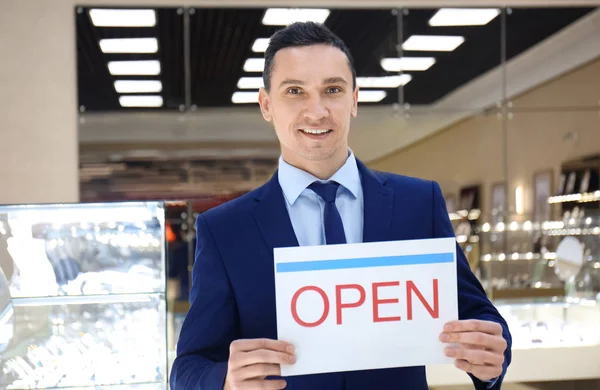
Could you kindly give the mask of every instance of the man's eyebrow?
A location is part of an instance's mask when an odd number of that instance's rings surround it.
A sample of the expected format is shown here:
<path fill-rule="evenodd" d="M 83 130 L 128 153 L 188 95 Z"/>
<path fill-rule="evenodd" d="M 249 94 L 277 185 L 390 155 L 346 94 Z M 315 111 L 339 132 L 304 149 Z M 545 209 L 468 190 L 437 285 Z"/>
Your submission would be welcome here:
<path fill-rule="evenodd" d="M 287 85 L 305 85 L 305 82 L 301 81 L 302 80 L 290 79 L 286 79 L 282 81 L 279 86 L 280 87 Z"/>
<path fill-rule="evenodd" d="M 330 77 L 332 78 L 328 78 L 323 81 L 323 84 L 345 84 L 347 85 L 348 83 L 345 78 L 341 77 Z"/>

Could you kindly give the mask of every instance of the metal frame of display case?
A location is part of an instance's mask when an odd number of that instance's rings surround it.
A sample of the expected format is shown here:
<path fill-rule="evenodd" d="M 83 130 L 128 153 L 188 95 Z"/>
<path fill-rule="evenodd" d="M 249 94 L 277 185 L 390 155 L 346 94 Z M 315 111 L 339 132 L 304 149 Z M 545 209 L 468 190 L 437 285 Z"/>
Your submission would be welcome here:
<path fill-rule="evenodd" d="M 5 251 L 0 246 L 0 255 L 12 257 L 14 272 L 4 283 L 8 285 L 14 314 L 13 335 L 0 357 L 0 387 L 8 389 L 35 388 L 85 388 L 103 386 L 127 389 L 166 389 L 168 376 L 165 226 L 164 204 L 160 202 L 113 203 L 0 206 L 0 235 L 4 235 Z"/>

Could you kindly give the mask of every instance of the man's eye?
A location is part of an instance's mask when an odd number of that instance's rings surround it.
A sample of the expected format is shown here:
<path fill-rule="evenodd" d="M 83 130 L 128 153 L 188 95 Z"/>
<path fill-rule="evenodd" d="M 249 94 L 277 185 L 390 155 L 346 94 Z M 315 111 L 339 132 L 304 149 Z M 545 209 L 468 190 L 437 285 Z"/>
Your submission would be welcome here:
<path fill-rule="evenodd" d="M 300 92 L 299 88 L 289 88 L 287 92 L 290 94 L 299 94 Z"/>
<path fill-rule="evenodd" d="M 341 92 L 341 89 L 338 87 L 331 87 L 327 89 L 328 93 L 337 93 Z"/>

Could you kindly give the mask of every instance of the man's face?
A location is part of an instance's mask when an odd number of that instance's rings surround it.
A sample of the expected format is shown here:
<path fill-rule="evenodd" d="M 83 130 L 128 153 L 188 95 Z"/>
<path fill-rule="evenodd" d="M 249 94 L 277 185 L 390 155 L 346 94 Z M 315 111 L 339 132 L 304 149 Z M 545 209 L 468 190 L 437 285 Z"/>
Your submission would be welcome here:
<path fill-rule="evenodd" d="M 274 67 L 271 75 L 270 92 L 261 89 L 259 100 L 264 119 L 273 123 L 282 148 L 283 157 L 290 163 L 297 166 L 302 166 L 309 162 L 326 160 L 348 155 L 348 136 L 351 118 L 357 116 L 357 105 L 358 89 L 352 90 L 352 74 L 348 60 L 345 54 L 337 48 L 326 45 L 312 45 L 286 48 L 277 52 L 274 59 Z"/>

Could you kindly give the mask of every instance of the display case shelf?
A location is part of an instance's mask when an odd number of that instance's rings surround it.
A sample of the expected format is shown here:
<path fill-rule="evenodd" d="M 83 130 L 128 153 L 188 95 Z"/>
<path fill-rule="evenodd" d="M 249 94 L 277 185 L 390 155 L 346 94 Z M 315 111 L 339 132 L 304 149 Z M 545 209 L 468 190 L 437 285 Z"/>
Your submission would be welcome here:
<path fill-rule="evenodd" d="M 138 303 L 149 302 L 155 299 L 165 299 L 164 294 L 160 293 L 133 293 L 129 294 L 99 295 L 66 296 L 46 297 L 13 298 L 12 302 L 14 307 L 51 306 L 75 305 L 84 304 L 99 304 L 122 303 Z"/>

